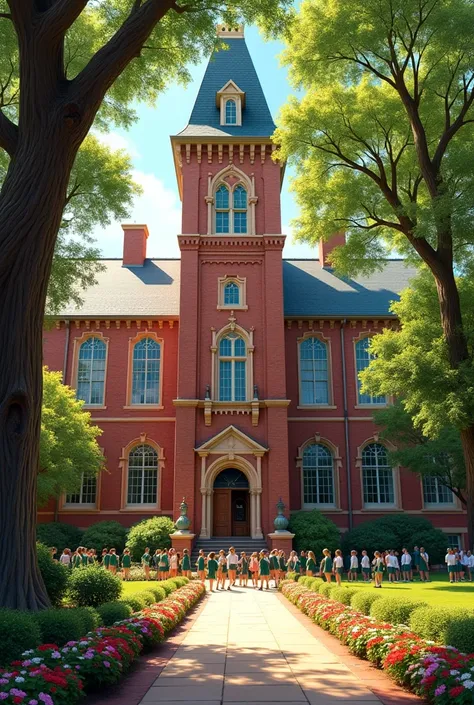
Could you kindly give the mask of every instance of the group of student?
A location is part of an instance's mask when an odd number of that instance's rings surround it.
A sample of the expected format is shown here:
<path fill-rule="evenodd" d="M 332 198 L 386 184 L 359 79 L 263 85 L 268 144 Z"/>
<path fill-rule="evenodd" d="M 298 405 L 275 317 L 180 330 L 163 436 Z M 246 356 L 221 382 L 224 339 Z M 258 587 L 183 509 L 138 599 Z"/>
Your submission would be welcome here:
<path fill-rule="evenodd" d="M 450 548 L 448 548 L 445 557 L 445 561 L 451 583 L 455 583 L 467 580 L 472 582 L 472 577 L 474 573 L 474 556 L 470 551 L 464 552 L 466 551 Z"/>

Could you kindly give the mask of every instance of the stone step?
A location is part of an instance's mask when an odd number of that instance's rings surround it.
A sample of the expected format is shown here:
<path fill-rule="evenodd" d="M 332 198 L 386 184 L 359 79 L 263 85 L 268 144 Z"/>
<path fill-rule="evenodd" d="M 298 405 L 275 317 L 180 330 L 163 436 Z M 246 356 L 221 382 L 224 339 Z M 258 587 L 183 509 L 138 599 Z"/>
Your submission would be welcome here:
<path fill-rule="evenodd" d="M 216 537 L 208 539 L 198 539 L 194 545 L 191 558 L 193 567 L 201 549 L 207 554 L 213 551 L 217 553 L 220 549 L 228 550 L 230 546 L 233 546 L 238 554 L 243 551 L 249 554 L 260 551 L 267 548 L 267 544 L 264 539 L 253 539 L 249 537 L 234 537 Z"/>

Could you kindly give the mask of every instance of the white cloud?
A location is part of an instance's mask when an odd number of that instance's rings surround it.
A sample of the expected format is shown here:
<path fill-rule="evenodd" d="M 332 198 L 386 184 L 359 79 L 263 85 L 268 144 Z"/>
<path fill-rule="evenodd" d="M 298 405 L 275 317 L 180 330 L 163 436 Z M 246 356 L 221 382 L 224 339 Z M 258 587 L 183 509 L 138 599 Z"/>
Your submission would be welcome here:
<path fill-rule="evenodd" d="M 282 231 L 286 236 L 285 245 L 283 251 L 283 257 L 296 259 L 300 258 L 304 259 L 311 258 L 313 259 L 318 257 L 318 249 L 317 245 L 311 245 L 304 243 L 294 241 L 294 237 L 290 225 L 283 225 Z"/>
<path fill-rule="evenodd" d="M 129 154 L 132 159 L 136 159 L 141 156 L 132 140 L 117 132 L 112 131 L 112 132 L 105 133 L 93 131 L 93 134 L 100 142 L 114 150 L 124 150 Z"/>

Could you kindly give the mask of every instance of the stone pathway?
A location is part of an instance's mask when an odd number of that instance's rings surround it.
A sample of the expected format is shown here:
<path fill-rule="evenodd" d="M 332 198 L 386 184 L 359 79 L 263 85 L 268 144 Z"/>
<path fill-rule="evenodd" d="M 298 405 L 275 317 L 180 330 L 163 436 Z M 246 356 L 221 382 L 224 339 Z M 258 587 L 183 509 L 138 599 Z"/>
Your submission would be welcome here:
<path fill-rule="evenodd" d="M 237 588 L 232 591 L 222 591 L 209 595 L 204 605 L 152 685 L 140 700 L 140 705 L 252 705 L 281 702 L 290 705 L 305 703 L 312 705 L 389 705 L 407 705 L 420 700 L 398 688 L 384 675 L 351 656 L 331 637 L 324 639 L 320 638 L 324 633 L 274 590 L 260 592 L 250 588 Z"/>

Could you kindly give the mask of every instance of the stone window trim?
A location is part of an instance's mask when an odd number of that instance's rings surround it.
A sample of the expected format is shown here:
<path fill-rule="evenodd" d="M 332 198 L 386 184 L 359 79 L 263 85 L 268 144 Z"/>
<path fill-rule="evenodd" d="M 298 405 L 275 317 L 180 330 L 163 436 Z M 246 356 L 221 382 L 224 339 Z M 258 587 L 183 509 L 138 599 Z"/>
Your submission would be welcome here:
<path fill-rule="evenodd" d="M 255 179 L 253 173 L 249 176 L 233 164 L 230 164 L 219 172 L 213 176 L 212 173 L 208 173 L 208 191 L 205 197 L 205 201 L 208 207 L 208 220 L 207 235 L 216 235 L 215 230 L 215 194 L 218 188 L 222 185 L 229 189 L 229 196 L 232 197 L 233 192 L 238 185 L 243 186 L 247 193 L 247 232 L 243 234 L 238 233 L 238 237 L 246 237 L 255 235 L 255 208 L 258 198 L 255 194 Z M 231 223 L 229 228 L 230 232 L 219 234 L 219 236 L 227 237 L 234 235 L 232 226 L 233 218 L 231 218 Z M 228 177 L 236 179 L 235 183 L 230 185 L 224 180 Z"/>
<path fill-rule="evenodd" d="M 129 343 L 127 373 L 126 404 L 123 408 L 129 410 L 146 410 L 144 409 L 161 410 L 164 408 L 163 401 L 163 381 L 164 359 L 164 339 L 159 337 L 155 332 L 145 330 L 137 333 L 133 338 L 129 338 Z M 160 345 L 160 364 L 159 383 L 158 404 L 132 404 L 133 370 L 133 357 L 135 345 L 145 338 L 150 338 Z"/>
<path fill-rule="evenodd" d="M 121 471 L 121 492 L 120 511 L 124 512 L 143 513 L 149 514 L 150 511 L 161 511 L 161 504 L 163 476 L 165 465 L 165 461 L 164 448 L 143 432 L 139 437 L 132 440 L 122 449 L 122 453 L 119 462 L 119 467 Z M 147 445 L 153 448 L 157 452 L 158 460 L 157 470 L 158 474 L 157 483 L 157 500 L 156 505 L 147 504 L 142 506 L 135 504 L 129 506 L 127 502 L 128 488 L 129 460 L 130 453 L 139 445 Z"/>
<path fill-rule="evenodd" d="M 298 388 L 299 400 L 298 409 L 335 409 L 338 407 L 334 405 L 332 365 L 332 352 L 331 339 L 316 331 L 307 331 L 302 336 L 297 339 L 297 352 L 298 374 Z M 311 338 L 316 338 L 326 345 L 327 353 L 328 382 L 328 402 L 321 404 L 307 404 L 303 402 L 301 368 L 300 347 L 303 342 Z"/>
<path fill-rule="evenodd" d="M 103 404 L 84 404 L 84 409 L 90 409 L 99 410 L 108 408 L 105 404 L 106 396 L 107 376 L 109 344 L 110 339 L 104 336 L 102 332 L 98 331 L 83 332 L 82 335 L 74 338 L 73 343 L 72 372 L 71 387 L 77 391 L 79 358 L 79 354 L 82 344 L 91 338 L 99 338 L 106 346 L 106 352 L 104 378 Z"/>
<path fill-rule="evenodd" d="M 250 404 L 253 397 L 253 356 L 254 352 L 253 333 L 253 327 L 248 331 L 236 323 L 232 310 L 228 324 L 218 331 L 211 329 L 212 337 L 211 349 L 212 359 L 211 380 L 212 378 L 211 391 L 211 402 L 219 402 L 219 344 L 222 338 L 227 334 L 231 332 L 241 336 L 246 345 L 247 358 L 246 371 L 246 399 L 244 403 Z M 231 405 L 235 402 L 221 402 L 225 404 Z"/>
<path fill-rule="evenodd" d="M 393 397 L 387 396 L 384 398 L 386 399 L 385 403 L 364 403 L 359 401 L 359 383 L 357 367 L 357 343 L 358 343 L 365 339 L 374 337 L 378 333 L 370 331 L 361 331 L 359 335 L 353 338 L 353 359 L 355 383 L 355 403 L 354 408 L 359 409 L 376 408 L 383 408 L 393 403 Z"/>
<path fill-rule="evenodd" d="M 218 278 L 218 297 L 217 310 L 249 310 L 246 301 L 246 277 L 242 278 L 236 275 L 228 274 Z M 234 283 L 239 287 L 240 297 L 239 304 L 224 304 L 224 298 L 225 286 L 229 283 Z"/>
<path fill-rule="evenodd" d="M 245 106 L 245 92 L 241 90 L 235 82 L 230 79 L 216 94 L 216 105 L 220 111 L 220 124 L 223 126 L 229 125 L 228 126 L 236 127 L 242 125 L 242 113 Z M 235 104 L 235 122 L 227 122 L 227 102 L 232 100 Z"/>
<path fill-rule="evenodd" d="M 339 447 L 326 438 L 317 433 L 305 441 L 297 450 L 296 463 L 296 467 L 300 474 L 301 500 L 301 509 L 308 511 L 314 509 L 331 510 L 336 511 L 341 509 L 340 500 L 340 474 L 342 466 L 342 459 L 340 455 Z M 327 504 L 308 505 L 304 506 L 304 488 L 303 465 L 303 455 L 306 448 L 313 444 L 319 444 L 325 447 L 331 453 L 333 460 L 333 476 L 334 498 L 334 503 L 329 505 Z"/>
<path fill-rule="evenodd" d="M 382 445 L 389 451 L 396 450 L 396 446 L 386 439 L 381 441 L 378 432 L 373 436 L 367 439 L 357 448 L 355 464 L 356 469 L 359 473 L 360 491 L 360 505 L 363 513 L 382 512 L 398 512 L 403 509 L 402 504 L 402 500 L 400 472 L 400 465 L 392 466 L 393 485 L 394 493 L 394 504 L 365 504 L 364 497 L 363 467 L 362 458 L 364 449 L 369 445 L 374 443 Z"/>

